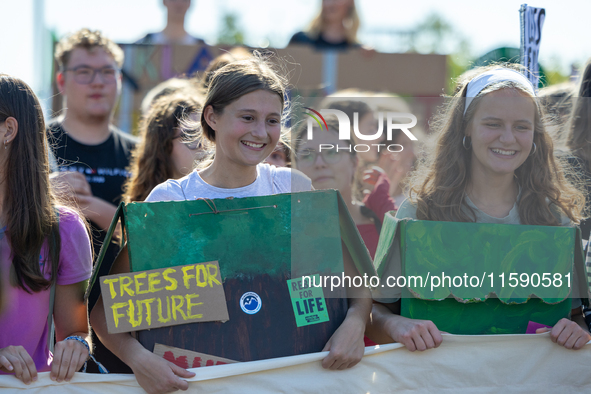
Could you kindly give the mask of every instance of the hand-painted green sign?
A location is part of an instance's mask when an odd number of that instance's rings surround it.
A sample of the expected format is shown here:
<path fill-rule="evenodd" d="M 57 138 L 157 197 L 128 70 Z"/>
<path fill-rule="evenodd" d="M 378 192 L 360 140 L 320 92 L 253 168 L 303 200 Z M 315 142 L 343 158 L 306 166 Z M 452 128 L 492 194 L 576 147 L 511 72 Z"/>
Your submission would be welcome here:
<path fill-rule="evenodd" d="M 445 222 L 398 219 L 387 213 L 384 222 L 374 264 L 382 280 L 377 292 L 383 292 L 384 298 L 390 300 L 401 298 L 401 314 L 406 317 L 433 321 L 439 329 L 455 334 L 525 333 L 529 321 L 551 325 L 570 314 L 572 298 L 587 297 L 580 232 L 574 227 Z"/>
<path fill-rule="evenodd" d="M 248 361 L 320 351 L 345 318 L 347 311 L 348 299 L 340 291 L 320 293 L 307 289 L 296 306 L 302 312 L 303 320 L 296 325 L 290 307 L 293 301 L 287 288 L 289 279 L 310 275 L 341 275 L 344 271 L 344 249 L 348 251 L 360 275 L 374 276 L 372 261 L 340 194 L 334 189 L 299 193 L 228 199 L 133 203 L 120 205 L 105 241 L 107 245 L 120 217 L 122 229 L 126 236 L 131 273 L 195 264 L 195 262 L 218 261 L 229 318 L 228 322 L 210 321 L 137 331 L 137 339 L 149 350 L 157 343 L 239 361 Z M 260 298 L 258 313 L 249 314 L 244 312 L 245 293 L 256 293 Z M 90 289 L 98 285 L 98 273 L 105 252 L 104 248 L 98 258 Z"/>
<path fill-rule="evenodd" d="M 311 282 L 307 278 L 304 282 L 301 278 L 295 279 L 287 280 L 297 327 L 326 322 L 329 321 L 328 310 L 327 310 L 322 288 L 320 287 L 313 287 Z M 320 280 L 319 275 L 313 275 L 311 279 L 315 278 L 319 282 Z"/>

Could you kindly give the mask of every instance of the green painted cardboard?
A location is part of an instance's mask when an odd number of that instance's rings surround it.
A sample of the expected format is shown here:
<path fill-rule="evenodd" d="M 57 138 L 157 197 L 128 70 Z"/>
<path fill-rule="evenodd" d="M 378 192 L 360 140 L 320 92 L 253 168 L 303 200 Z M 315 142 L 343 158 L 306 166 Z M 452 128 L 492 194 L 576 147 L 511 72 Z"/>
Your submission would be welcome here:
<path fill-rule="evenodd" d="M 229 310 L 229 321 L 225 323 L 199 323 L 151 330 L 138 332 L 139 341 L 150 350 L 155 342 L 240 361 L 245 361 L 319 351 L 343 320 L 347 310 L 347 301 L 343 293 L 328 294 L 324 292 L 330 318 L 327 322 L 298 327 L 292 313 L 291 299 L 287 284 L 288 279 L 317 274 L 340 274 L 343 270 L 342 248 L 344 244 L 361 274 L 374 275 L 372 261 L 340 194 L 334 190 L 318 191 L 247 198 L 121 204 L 111 225 L 106 242 L 110 239 L 119 217 L 126 237 L 131 270 L 134 272 L 217 260 L 219 264 Z M 240 297 L 251 290 L 260 296 L 262 304 L 260 312 L 247 316 L 238 304 Z M 101 250 L 89 289 L 98 283 L 96 276 L 104 255 Z M 216 337 L 215 341 L 202 339 Z"/>
<path fill-rule="evenodd" d="M 406 285 L 402 290 L 401 315 L 412 318 L 432 320 L 441 330 L 457 334 L 524 333 L 529 320 L 552 326 L 561 318 L 570 316 L 571 288 L 565 286 L 569 277 L 572 285 L 584 290 L 582 297 L 588 297 L 579 229 L 572 227 L 563 227 L 444 222 L 397 219 L 390 213 L 385 217 L 374 263 L 378 276 L 383 277 L 386 273 L 386 266 L 400 261 L 399 276 L 420 278 Z M 446 279 L 445 285 L 431 286 L 435 276 L 441 278 L 443 272 L 446 277 L 465 277 L 460 286 L 455 286 Z M 564 287 L 557 281 L 547 287 L 527 279 L 539 279 L 541 283 L 548 284 L 548 278 L 555 279 L 555 273 L 563 280 Z M 527 274 L 523 282 L 512 280 L 511 284 L 520 283 L 514 287 L 508 284 L 512 273 L 515 278 L 520 279 L 522 274 Z M 576 278 L 572 275 L 575 268 L 579 274 Z"/>

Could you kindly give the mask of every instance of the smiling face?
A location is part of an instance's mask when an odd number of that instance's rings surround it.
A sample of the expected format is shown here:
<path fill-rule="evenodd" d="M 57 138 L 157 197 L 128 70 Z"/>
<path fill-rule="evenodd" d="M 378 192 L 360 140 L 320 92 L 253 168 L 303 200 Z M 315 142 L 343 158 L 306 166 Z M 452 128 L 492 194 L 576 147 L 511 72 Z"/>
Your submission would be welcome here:
<path fill-rule="evenodd" d="M 215 142 L 216 146 L 214 162 L 242 166 L 255 166 L 265 160 L 274 150 L 279 140 L 281 131 L 281 124 L 282 102 L 277 94 L 264 90 L 257 90 L 242 96 L 225 107 L 221 113 L 216 114 L 210 105 L 204 109 L 204 117 L 209 126 L 215 131 Z"/>
<path fill-rule="evenodd" d="M 503 175 L 513 175 L 516 169 L 522 165 L 531 153 L 534 133 L 535 106 L 532 99 L 523 93 L 515 89 L 502 89 L 486 94 L 480 102 L 470 125 L 467 129 L 466 134 L 471 137 L 472 165 L 472 177 L 487 177 Z"/>
<path fill-rule="evenodd" d="M 338 132 L 330 130 L 314 128 L 314 136 L 313 140 L 306 140 L 299 145 L 296 160 L 297 169 L 301 171 L 310 178 L 315 189 L 337 189 L 343 194 L 350 195 L 352 186 L 352 180 L 355 173 L 357 162 L 357 158 L 351 154 L 348 150 L 324 149 L 320 152 L 320 144 L 328 144 L 342 148 L 348 148 L 350 144 L 349 141 L 339 140 Z"/>
<path fill-rule="evenodd" d="M 82 84 L 75 81 L 73 69 L 77 69 L 84 66 L 94 69 L 118 68 L 114 58 L 102 48 L 96 47 L 89 50 L 82 48 L 76 48 L 72 50 L 68 63 L 64 66 L 69 70 L 58 74 L 57 82 L 61 93 L 66 96 L 66 106 L 69 112 L 74 112 L 77 116 L 84 117 L 109 117 L 114 108 L 119 93 L 121 88 L 121 78 L 119 75 L 114 83 L 105 83 L 100 73 L 95 73 L 93 80 L 87 84 Z"/>

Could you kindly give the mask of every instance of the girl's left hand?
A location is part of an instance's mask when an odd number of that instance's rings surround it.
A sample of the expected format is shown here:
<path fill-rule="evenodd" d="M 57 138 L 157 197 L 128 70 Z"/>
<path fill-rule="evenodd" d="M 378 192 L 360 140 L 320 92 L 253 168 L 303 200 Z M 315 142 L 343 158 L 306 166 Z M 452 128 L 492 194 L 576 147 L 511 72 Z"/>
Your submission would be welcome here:
<path fill-rule="evenodd" d="M 323 349 L 323 351 L 329 351 L 329 355 L 325 357 L 322 362 L 322 366 L 327 369 L 337 370 L 343 370 L 352 367 L 361 361 L 364 354 L 365 346 L 364 339 L 365 323 L 359 319 L 348 316 L 331 337 Z"/>
<path fill-rule="evenodd" d="M 566 348 L 576 350 L 581 349 L 591 338 L 591 334 L 580 326 L 577 322 L 564 318 L 563 317 L 552 329 L 546 328 L 540 328 L 536 330 L 536 333 L 542 333 L 550 331 L 550 337 L 553 342 L 565 347 Z"/>
<path fill-rule="evenodd" d="M 75 372 L 81 369 L 85 362 L 89 357 L 89 353 L 86 347 L 80 342 L 76 340 L 65 340 L 56 343 L 54 351 L 52 366 L 50 376 L 51 380 L 59 382 L 65 381 L 69 383 Z"/>

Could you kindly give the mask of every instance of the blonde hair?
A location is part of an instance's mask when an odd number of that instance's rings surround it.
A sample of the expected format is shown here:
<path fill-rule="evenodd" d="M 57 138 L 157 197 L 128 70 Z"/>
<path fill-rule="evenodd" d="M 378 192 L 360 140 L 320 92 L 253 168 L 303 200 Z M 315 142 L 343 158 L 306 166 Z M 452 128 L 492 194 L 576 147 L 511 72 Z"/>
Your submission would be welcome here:
<path fill-rule="evenodd" d="M 431 149 L 424 157 L 417 170 L 411 177 L 411 200 L 417 205 L 417 218 L 421 220 L 472 222 L 476 221 L 475 212 L 464 202 L 467 187 L 470 181 L 471 152 L 463 147 L 463 140 L 480 102 L 486 94 L 503 89 L 515 89 L 530 96 L 519 84 L 507 81 L 489 85 L 475 97 L 464 115 L 464 109 L 468 80 L 464 80 L 458 92 L 444 107 L 437 116 L 433 124 L 436 140 Z M 552 140 L 545 130 L 543 120 L 543 110 L 535 98 L 534 139 L 536 149 L 514 173 L 521 187 L 521 197 L 518 203 L 519 216 L 523 224 L 538 225 L 559 225 L 560 221 L 550 205 L 554 205 L 575 224 L 580 221 L 584 204 L 584 197 L 579 189 L 568 182 L 565 177 L 568 167 L 554 157 Z M 480 68 L 472 77 L 500 66 L 495 65 Z M 518 68 L 518 66 L 503 65 L 508 68 Z"/>
<path fill-rule="evenodd" d="M 103 49 L 112 56 L 119 68 L 122 67 L 124 59 L 124 54 L 121 48 L 111 40 L 102 35 L 102 33 L 98 30 L 94 31 L 84 28 L 76 32 L 61 39 L 57 44 L 54 57 L 62 71 L 68 64 L 72 51 L 77 48 L 82 48 L 87 50 L 91 50 L 98 47 Z"/>
<path fill-rule="evenodd" d="M 343 22 L 347 43 L 352 44 L 358 43 L 357 34 L 360 24 L 360 19 L 356 9 L 354 0 L 353 0 L 347 18 Z M 313 39 L 318 39 L 324 28 L 324 22 L 322 12 L 322 6 L 318 14 L 313 19 L 305 31 L 308 36 Z"/>

